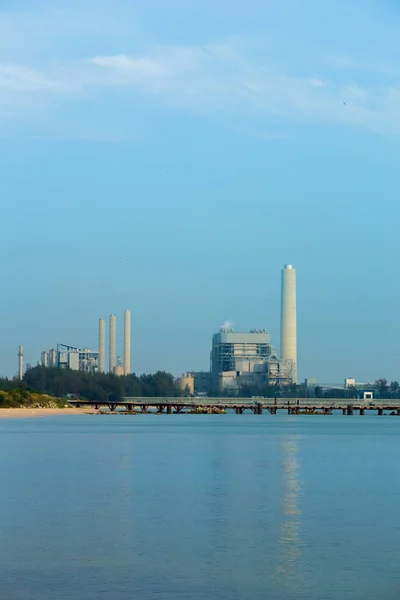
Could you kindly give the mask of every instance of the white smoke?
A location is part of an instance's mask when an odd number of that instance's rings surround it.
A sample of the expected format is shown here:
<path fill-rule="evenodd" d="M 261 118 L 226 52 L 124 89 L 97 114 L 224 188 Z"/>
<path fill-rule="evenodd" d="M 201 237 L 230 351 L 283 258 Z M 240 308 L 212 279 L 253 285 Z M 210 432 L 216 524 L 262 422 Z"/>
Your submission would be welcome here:
<path fill-rule="evenodd" d="M 233 322 L 231 320 L 227 320 L 221 327 L 220 329 L 231 329 L 233 326 Z"/>

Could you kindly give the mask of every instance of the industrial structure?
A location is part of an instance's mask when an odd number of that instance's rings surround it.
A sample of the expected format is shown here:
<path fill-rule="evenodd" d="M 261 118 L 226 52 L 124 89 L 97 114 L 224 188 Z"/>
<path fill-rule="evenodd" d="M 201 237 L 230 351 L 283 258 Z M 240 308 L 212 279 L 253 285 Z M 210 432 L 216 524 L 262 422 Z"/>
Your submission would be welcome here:
<path fill-rule="evenodd" d="M 199 371 L 197 372 L 194 371 L 190 372 L 186 372 L 179 377 L 177 382 L 183 395 L 188 395 L 198 397 L 204 397 L 208 396 L 211 390 L 211 373 L 208 371 Z"/>
<path fill-rule="evenodd" d="M 281 358 L 292 362 L 292 381 L 297 384 L 297 318 L 296 295 L 296 272 L 292 265 L 288 264 L 282 269 L 281 278 Z"/>
<path fill-rule="evenodd" d="M 105 321 L 102 317 L 99 321 L 99 371 L 102 373 L 106 372 L 105 371 Z"/>
<path fill-rule="evenodd" d="M 53 349 L 41 352 L 41 365 L 47 367 L 57 367 L 59 368 L 83 371 L 90 373 L 97 373 L 99 370 L 99 352 L 91 350 L 87 348 L 82 349 L 64 344 L 57 344 L 57 349 Z"/>
<path fill-rule="evenodd" d="M 21 380 L 22 380 L 23 376 L 24 356 L 24 348 L 21 344 L 19 347 L 18 354 L 18 360 L 19 358 L 18 367 L 18 379 Z"/>
<path fill-rule="evenodd" d="M 126 310 L 124 314 L 124 375 L 130 374 L 131 370 L 130 371 L 131 351 L 131 314 L 129 310 Z"/>
<path fill-rule="evenodd" d="M 106 323 L 104 318 L 99 318 L 99 350 L 94 351 L 87 348 L 82 348 L 61 344 L 57 344 L 57 348 L 42 352 L 41 355 L 40 365 L 48 368 L 58 367 L 59 368 L 84 371 L 89 373 L 106 372 Z M 116 316 L 112 314 L 109 319 L 109 372 L 119 376 L 130 373 L 130 338 L 131 332 L 130 311 L 126 310 L 125 314 L 124 337 L 124 362 L 121 358 L 116 356 Z M 22 367 L 20 363 L 20 373 L 23 366 L 23 347 L 20 346 L 18 357 L 21 353 Z"/>
<path fill-rule="evenodd" d="M 254 329 L 248 332 L 237 332 L 230 327 L 224 326 L 212 338 L 212 346 L 210 358 L 210 372 L 186 372 L 177 380 L 181 390 L 185 395 L 202 396 L 213 394 L 226 396 L 239 394 L 243 386 L 261 387 L 267 385 L 279 387 L 297 383 L 297 334 L 296 311 L 296 272 L 292 265 L 285 265 L 282 270 L 281 291 L 281 353 L 272 345 L 270 333 L 265 329 Z"/>
<path fill-rule="evenodd" d="M 117 365 L 116 362 L 116 316 L 112 314 L 109 320 L 109 372 L 114 373 Z"/>
<path fill-rule="evenodd" d="M 291 360 L 279 358 L 277 350 L 272 346 L 270 334 L 264 329 L 252 330 L 248 333 L 236 332 L 232 329 L 226 329 L 222 328 L 219 332 L 213 335 L 211 355 L 211 388 L 214 393 L 236 395 L 243 385 L 287 385 L 293 383 L 293 364 Z"/>

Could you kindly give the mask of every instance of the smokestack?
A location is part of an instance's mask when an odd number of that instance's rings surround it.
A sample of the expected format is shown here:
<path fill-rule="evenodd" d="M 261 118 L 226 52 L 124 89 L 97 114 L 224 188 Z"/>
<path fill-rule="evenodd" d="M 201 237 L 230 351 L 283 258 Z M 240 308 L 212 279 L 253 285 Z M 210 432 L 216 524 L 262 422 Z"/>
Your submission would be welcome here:
<path fill-rule="evenodd" d="M 296 271 L 292 265 L 285 265 L 282 271 L 281 304 L 281 358 L 291 360 L 293 365 L 292 372 L 293 383 L 297 383 L 297 322 L 296 299 Z"/>
<path fill-rule="evenodd" d="M 109 334 L 109 372 L 114 373 L 116 366 L 116 319 L 115 315 L 110 315 Z"/>
<path fill-rule="evenodd" d="M 124 374 L 126 375 L 130 374 L 131 346 L 131 314 L 129 310 L 126 310 L 124 314 Z"/>
<path fill-rule="evenodd" d="M 103 373 L 105 372 L 105 321 L 102 317 L 99 321 L 99 371 Z"/>
<path fill-rule="evenodd" d="M 19 380 L 22 380 L 23 376 L 23 365 L 24 353 L 24 349 L 22 345 L 21 346 L 20 344 L 18 353 L 19 363 L 19 367 L 18 374 Z"/>

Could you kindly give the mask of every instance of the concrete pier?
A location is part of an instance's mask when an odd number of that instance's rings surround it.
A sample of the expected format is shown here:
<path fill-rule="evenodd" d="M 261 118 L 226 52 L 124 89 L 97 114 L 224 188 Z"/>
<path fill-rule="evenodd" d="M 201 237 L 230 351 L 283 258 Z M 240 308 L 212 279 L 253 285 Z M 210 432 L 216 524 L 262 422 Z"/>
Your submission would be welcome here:
<path fill-rule="evenodd" d="M 162 398 L 128 397 L 119 401 L 103 400 L 94 400 L 90 401 L 78 399 L 69 401 L 69 405 L 77 408 L 92 407 L 97 411 L 107 409 L 111 412 L 144 413 L 167 413 L 165 414 L 195 412 L 200 407 L 207 409 L 216 409 L 216 413 L 234 412 L 239 415 L 247 413 L 262 416 L 265 411 L 270 415 L 275 415 L 282 411 L 286 412 L 291 415 L 302 415 L 309 416 L 328 415 L 339 413 L 350 416 L 357 414 L 364 416 L 368 411 L 380 415 L 388 414 L 400 416 L 400 400 L 378 400 L 373 402 L 359 401 L 354 401 L 350 404 L 348 400 L 333 399 L 281 398 L 192 398 L 188 397 L 176 398 Z"/>

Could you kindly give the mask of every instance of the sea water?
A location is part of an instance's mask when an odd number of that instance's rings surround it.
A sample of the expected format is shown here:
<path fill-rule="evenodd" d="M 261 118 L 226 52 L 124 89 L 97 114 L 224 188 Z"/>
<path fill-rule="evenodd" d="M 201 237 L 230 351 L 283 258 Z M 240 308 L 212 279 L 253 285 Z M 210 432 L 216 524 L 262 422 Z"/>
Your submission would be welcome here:
<path fill-rule="evenodd" d="M 355 416 L 249 415 L 86 415 L 0 421 L 0 596 L 6 600 L 273 600 L 297 599 L 322 600 L 394 599 L 400 597 L 400 419 L 388 416 Z"/>

